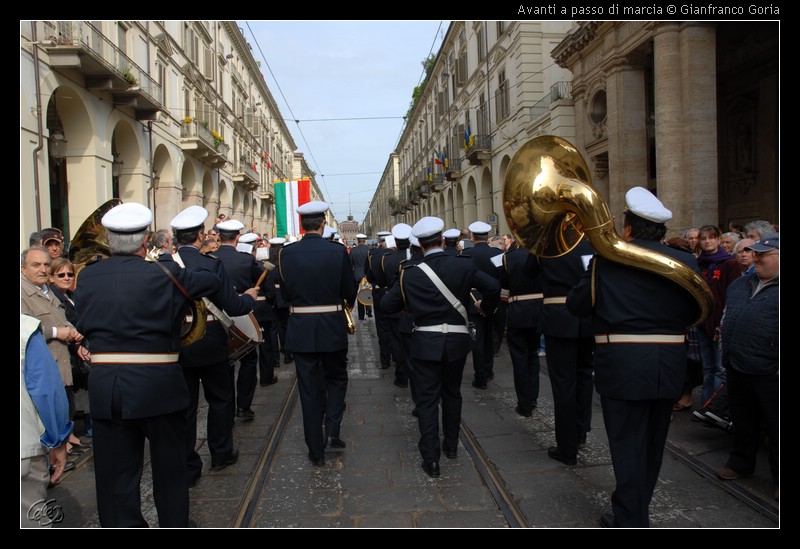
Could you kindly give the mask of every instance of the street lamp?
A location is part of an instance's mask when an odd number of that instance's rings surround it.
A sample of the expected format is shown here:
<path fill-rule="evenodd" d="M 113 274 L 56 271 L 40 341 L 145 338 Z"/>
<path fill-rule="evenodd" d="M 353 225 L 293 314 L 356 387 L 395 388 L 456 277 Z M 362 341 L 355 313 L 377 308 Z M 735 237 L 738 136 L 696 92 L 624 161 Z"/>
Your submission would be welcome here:
<path fill-rule="evenodd" d="M 122 175 L 122 171 L 124 163 L 124 161 L 119 157 L 119 153 L 112 153 L 113 158 L 112 165 L 112 177 L 118 178 Z"/>
<path fill-rule="evenodd" d="M 55 130 L 49 138 L 49 152 L 51 157 L 56 165 L 60 165 L 60 164 L 66 156 L 66 148 L 67 142 L 61 130 Z"/>

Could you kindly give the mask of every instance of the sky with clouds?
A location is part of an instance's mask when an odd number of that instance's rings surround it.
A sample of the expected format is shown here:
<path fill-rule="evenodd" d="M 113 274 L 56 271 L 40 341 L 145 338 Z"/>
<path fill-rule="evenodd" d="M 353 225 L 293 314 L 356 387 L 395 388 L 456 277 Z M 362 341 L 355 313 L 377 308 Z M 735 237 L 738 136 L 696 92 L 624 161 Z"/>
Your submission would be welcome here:
<path fill-rule="evenodd" d="M 297 152 L 303 152 L 338 222 L 346 220 L 349 213 L 359 222 L 363 221 L 373 193 L 404 128 L 403 118 L 410 104 L 413 90 L 423 76 L 422 61 L 431 53 L 437 53 L 450 21 L 242 21 L 238 22 L 251 46 L 254 58 L 259 61 L 268 86 L 297 145 Z M 324 121 L 318 119 L 341 119 Z"/>

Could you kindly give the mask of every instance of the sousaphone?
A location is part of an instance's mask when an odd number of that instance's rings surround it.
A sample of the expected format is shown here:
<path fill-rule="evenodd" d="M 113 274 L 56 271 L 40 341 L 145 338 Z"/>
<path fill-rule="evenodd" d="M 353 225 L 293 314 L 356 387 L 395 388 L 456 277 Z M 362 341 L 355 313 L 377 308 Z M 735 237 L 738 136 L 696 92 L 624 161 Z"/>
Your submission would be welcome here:
<path fill-rule="evenodd" d="M 110 257 L 111 253 L 109 248 L 107 231 L 102 225 L 101 221 L 104 215 L 114 207 L 123 203 L 119 198 L 113 198 L 100 206 L 91 214 L 87 218 L 76 232 L 70 243 L 68 257 L 73 264 L 77 276 L 87 263 L 93 261 Z M 206 307 L 202 300 L 190 300 L 192 322 L 188 329 L 184 330 L 181 335 L 181 346 L 186 346 L 201 339 L 205 333 L 207 314 Z M 148 255 L 146 259 L 151 261 L 155 259 Z M 76 285 L 80 279 L 76 278 Z"/>

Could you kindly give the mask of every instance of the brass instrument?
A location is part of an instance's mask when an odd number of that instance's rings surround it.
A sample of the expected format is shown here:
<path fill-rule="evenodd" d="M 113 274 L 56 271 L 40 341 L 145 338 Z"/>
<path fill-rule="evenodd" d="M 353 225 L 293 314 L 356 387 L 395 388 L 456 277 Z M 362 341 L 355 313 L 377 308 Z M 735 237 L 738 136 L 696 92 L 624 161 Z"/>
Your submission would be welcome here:
<path fill-rule="evenodd" d="M 346 299 L 343 302 L 343 307 L 345 315 L 348 333 L 352 335 L 356 333 L 356 323 L 352 314 L 350 305 Z"/>
<path fill-rule="evenodd" d="M 68 254 L 69 259 L 73 263 L 76 274 L 89 262 L 98 258 L 108 258 L 111 254 L 108 243 L 107 231 L 101 224 L 102 217 L 114 207 L 122 203 L 120 199 L 114 198 L 99 206 L 83 223 L 76 232 L 70 243 Z M 189 328 L 181 334 L 181 346 L 187 346 L 201 339 L 205 333 L 207 316 L 207 309 L 202 300 L 190 300 L 192 322 Z M 152 248 L 146 255 L 145 260 L 156 262 L 158 257 L 158 249 Z"/>
<path fill-rule="evenodd" d="M 374 302 L 372 291 L 373 287 L 364 276 L 359 284 L 359 289 L 357 293 L 357 301 L 365 306 L 373 306 Z"/>
<path fill-rule="evenodd" d="M 578 244 L 585 234 L 598 253 L 606 259 L 658 274 L 670 279 L 688 291 L 698 303 L 700 315 L 693 325 L 702 323 L 713 308 L 713 297 L 707 284 L 694 270 L 666 255 L 657 253 L 624 241 L 615 230 L 613 219 L 606 204 L 591 184 L 590 170 L 577 149 L 566 140 L 555 136 L 541 136 L 530 140 L 518 150 L 512 159 L 506 174 L 502 198 L 504 211 L 508 224 L 518 243 L 532 254 L 544 257 L 557 257 L 567 253 Z"/>

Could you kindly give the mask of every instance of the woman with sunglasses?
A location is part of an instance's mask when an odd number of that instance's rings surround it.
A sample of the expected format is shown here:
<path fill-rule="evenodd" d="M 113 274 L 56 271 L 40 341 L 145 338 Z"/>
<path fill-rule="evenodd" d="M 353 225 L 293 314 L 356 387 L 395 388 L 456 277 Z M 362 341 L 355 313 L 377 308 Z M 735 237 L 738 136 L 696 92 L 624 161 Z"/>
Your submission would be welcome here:
<path fill-rule="evenodd" d="M 73 291 L 75 284 L 75 270 L 73 265 L 67 258 L 57 258 L 52 261 L 50 269 L 49 288 L 64 307 L 67 320 L 74 326 L 78 320 L 73 297 Z M 74 390 L 79 389 L 88 390 L 88 373 L 82 373 L 80 366 L 83 362 L 82 356 L 88 356 L 88 343 L 85 339 L 80 345 L 69 344 L 70 357 L 73 373 L 73 386 L 67 387 L 70 420 L 74 420 L 75 410 L 75 399 Z M 85 448 L 80 439 L 71 433 L 68 442 L 68 452 L 73 453 L 81 453 Z M 87 434 L 91 429 L 87 410 Z"/>

